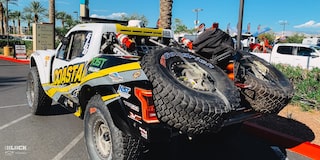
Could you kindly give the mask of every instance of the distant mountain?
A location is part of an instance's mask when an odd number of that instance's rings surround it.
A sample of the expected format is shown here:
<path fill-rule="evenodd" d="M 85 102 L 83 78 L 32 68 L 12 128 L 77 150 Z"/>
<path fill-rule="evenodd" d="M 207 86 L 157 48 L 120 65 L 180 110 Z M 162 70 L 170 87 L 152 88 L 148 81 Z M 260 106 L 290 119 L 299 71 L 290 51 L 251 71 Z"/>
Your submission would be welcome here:
<path fill-rule="evenodd" d="M 319 32 L 305 31 L 285 31 L 285 35 L 287 36 L 291 36 L 295 34 L 302 34 L 306 37 L 320 37 L 320 33 Z M 275 32 L 276 37 L 277 36 L 280 36 L 284 33 L 280 31 L 281 32 Z"/>

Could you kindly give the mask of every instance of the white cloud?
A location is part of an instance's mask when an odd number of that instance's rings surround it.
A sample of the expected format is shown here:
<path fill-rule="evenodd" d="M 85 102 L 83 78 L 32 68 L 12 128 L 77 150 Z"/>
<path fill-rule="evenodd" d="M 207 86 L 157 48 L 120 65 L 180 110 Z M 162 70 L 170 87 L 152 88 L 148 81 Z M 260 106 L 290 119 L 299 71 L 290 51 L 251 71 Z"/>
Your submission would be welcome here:
<path fill-rule="evenodd" d="M 108 19 L 121 19 L 122 16 L 127 16 L 127 13 L 113 13 L 110 15 L 105 16 L 101 15 L 93 14 L 89 17 L 99 18 Z"/>
<path fill-rule="evenodd" d="M 320 23 L 318 22 L 319 23 L 315 22 L 317 21 L 311 20 L 307 22 L 306 23 L 294 26 L 294 28 L 316 28 L 320 27 Z"/>
<path fill-rule="evenodd" d="M 108 10 L 98 10 L 94 9 L 93 12 L 108 12 Z"/>

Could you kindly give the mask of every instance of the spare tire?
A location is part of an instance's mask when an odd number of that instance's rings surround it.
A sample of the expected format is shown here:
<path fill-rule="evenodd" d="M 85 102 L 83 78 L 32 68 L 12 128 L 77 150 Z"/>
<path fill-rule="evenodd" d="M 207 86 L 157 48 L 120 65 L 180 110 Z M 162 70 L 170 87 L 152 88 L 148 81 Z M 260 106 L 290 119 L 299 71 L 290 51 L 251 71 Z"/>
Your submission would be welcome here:
<path fill-rule="evenodd" d="M 238 52 L 235 59 L 239 58 L 239 68 L 236 76 L 241 80 L 245 87 L 241 88 L 242 101 L 247 104 L 251 106 L 254 110 L 263 113 L 277 113 L 283 109 L 291 100 L 294 94 L 294 89 L 292 84 L 286 76 L 280 71 L 271 64 L 263 59 L 259 57 L 248 52 Z"/>
<path fill-rule="evenodd" d="M 167 48 L 156 50 L 152 53 L 146 55 L 142 58 L 141 63 L 142 68 L 146 74 L 153 86 L 153 98 L 156 112 L 159 120 L 181 131 L 190 135 L 198 134 L 209 131 L 214 132 L 220 131 L 225 114 L 239 107 L 240 101 L 240 94 L 233 82 L 229 79 L 224 71 L 202 58 L 184 50 L 180 50 L 167 47 Z"/>

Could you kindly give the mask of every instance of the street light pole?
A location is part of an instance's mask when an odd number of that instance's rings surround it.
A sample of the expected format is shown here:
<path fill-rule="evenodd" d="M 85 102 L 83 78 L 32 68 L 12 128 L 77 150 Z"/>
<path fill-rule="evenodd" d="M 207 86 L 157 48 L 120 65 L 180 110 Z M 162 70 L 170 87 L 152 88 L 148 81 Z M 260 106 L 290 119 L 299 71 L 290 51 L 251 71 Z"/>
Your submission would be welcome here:
<path fill-rule="evenodd" d="M 8 1 L 10 0 L 6 0 L 6 20 L 7 28 L 6 26 L 7 36 L 7 46 L 9 46 L 9 30 L 8 17 L 8 10 L 9 12 L 8 5 Z"/>
<path fill-rule="evenodd" d="M 203 11 L 203 9 L 199 8 L 195 8 L 197 9 L 193 9 L 193 12 L 196 12 L 196 18 L 195 25 L 198 26 L 198 12 Z"/>
<path fill-rule="evenodd" d="M 77 17 L 76 18 L 77 21 L 79 18 L 78 11 L 77 11 L 72 12 L 75 13 Z"/>

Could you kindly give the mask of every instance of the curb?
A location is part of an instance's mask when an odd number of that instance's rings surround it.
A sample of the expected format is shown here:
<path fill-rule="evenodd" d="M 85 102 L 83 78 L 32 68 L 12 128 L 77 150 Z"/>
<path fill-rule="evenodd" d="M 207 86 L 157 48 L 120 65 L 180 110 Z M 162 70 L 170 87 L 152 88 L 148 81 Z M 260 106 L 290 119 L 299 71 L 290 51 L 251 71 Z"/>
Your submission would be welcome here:
<path fill-rule="evenodd" d="M 254 123 L 248 122 L 244 122 L 244 129 L 250 133 L 267 140 L 276 144 L 284 147 L 294 152 L 315 160 L 320 160 L 320 146 L 289 135 L 273 130 L 263 127 Z"/>
<path fill-rule="evenodd" d="M 0 55 L 0 60 L 4 60 L 16 63 L 23 64 L 29 64 L 30 62 L 30 60 L 28 59 L 16 59 L 10 56 L 8 56 Z"/>

